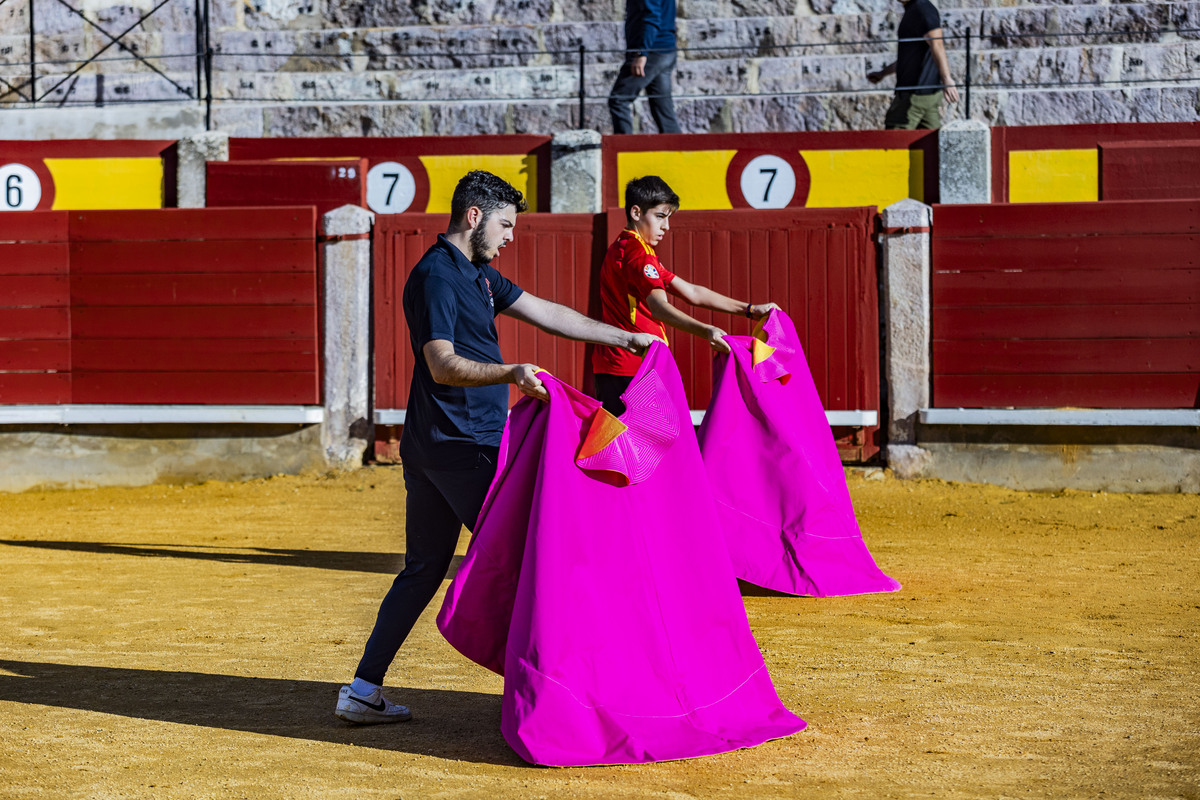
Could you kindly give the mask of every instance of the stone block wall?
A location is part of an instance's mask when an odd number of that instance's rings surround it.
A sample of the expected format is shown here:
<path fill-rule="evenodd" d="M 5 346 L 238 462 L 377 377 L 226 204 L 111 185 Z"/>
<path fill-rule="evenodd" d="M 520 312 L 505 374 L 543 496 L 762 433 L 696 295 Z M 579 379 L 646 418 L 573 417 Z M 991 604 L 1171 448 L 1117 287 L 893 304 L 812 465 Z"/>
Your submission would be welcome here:
<path fill-rule="evenodd" d="M 622 0 L 210 0 L 215 126 L 238 136 L 547 133 L 578 127 L 611 130 L 605 100 L 622 56 Z M 972 35 L 972 117 L 996 126 L 1121 121 L 1190 121 L 1200 118 L 1200 2 L 1089 2 L 945 0 L 939 4 L 948 36 Z M 685 132 L 866 129 L 880 127 L 891 89 L 867 83 L 865 74 L 891 61 L 901 5 L 895 0 L 679 0 L 680 60 L 674 83 L 678 113 Z M 155 4 L 142 0 L 93 0 L 82 7 L 91 24 L 56 0 L 8 0 L 0 9 L 0 111 L 19 106 L 17 91 L 29 78 L 28 11 L 32 3 L 37 27 L 38 90 L 47 105 L 187 100 L 196 80 L 194 0 L 171 0 L 122 39 L 128 50 L 112 46 L 110 37 L 130 27 Z M 949 41 L 952 67 L 961 84 L 965 69 L 964 39 Z M 579 46 L 585 46 L 585 119 L 579 120 Z M 102 58 L 73 75 L 69 59 L 84 58 L 109 45 Z M 654 130 L 644 99 L 634 105 L 638 129 Z M 963 103 L 948 109 L 947 120 L 963 117 Z M 134 51 L 163 73 L 129 57 Z"/>

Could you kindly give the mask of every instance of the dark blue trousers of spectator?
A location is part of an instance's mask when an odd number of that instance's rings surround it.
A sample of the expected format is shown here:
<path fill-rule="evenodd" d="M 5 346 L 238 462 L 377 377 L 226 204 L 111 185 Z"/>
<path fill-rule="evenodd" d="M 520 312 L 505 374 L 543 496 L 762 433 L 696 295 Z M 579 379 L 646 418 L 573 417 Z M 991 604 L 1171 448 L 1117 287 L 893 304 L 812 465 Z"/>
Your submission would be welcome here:
<path fill-rule="evenodd" d="M 633 134 L 632 104 L 642 89 L 646 91 L 651 112 L 660 133 L 679 133 L 680 129 L 675 113 L 672 96 L 672 79 L 677 57 L 676 51 L 648 53 L 643 76 L 634 76 L 628 61 L 623 64 L 610 93 L 608 103 L 613 123 L 614 134 Z"/>
<path fill-rule="evenodd" d="M 450 567 L 458 541 L 461 525 L 473 531 L 488 488 L 495 474 L 498 454 L 497 447 L 481 447 L 474 467 L 455 469 L 430 469 L 405 460 L 406 520 L 405 568 L 396 578 L 381 604 L 375 626 L 368 640 L 355 676 L 377 685 L 383 685 L 385 674 L 418 618 L 434 597 Z"/>

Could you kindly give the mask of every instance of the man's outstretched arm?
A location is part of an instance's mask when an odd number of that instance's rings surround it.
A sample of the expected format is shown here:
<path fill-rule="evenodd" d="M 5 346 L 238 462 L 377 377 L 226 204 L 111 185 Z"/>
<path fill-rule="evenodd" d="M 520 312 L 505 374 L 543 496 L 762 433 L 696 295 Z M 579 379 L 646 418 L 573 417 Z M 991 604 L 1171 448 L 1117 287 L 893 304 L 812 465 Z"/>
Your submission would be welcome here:
<path fill-rule="evenodd" d="M 656 338 L 648 334 L 628 332 L 590 318 L 566 306 L 546 300 L 525 292 L 511 305 L 501 313 L 530 324 L 552 334 L 575 340 L 617 347 L 641 356 Z"/>
<path fill-rule="evenodd" d="M 538 368 L 532 364 L 499 364 L 478 362 L 456 355 L 452 341 L 436 339 L 426 343 L 421 350 L 434 380 L 440 384 L 454 386 L 486 386 L 513 382 L 522 393 L 543 400 L 549 400 L 548 394 L 537 374 Z"/>

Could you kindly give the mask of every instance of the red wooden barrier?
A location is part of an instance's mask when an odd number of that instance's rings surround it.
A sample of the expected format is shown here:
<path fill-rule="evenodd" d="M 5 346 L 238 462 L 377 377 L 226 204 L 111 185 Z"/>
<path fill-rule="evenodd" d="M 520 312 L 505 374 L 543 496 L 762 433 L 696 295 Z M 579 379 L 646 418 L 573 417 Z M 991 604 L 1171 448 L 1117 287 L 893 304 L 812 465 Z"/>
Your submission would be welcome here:
<path fill-rule="evenodd" d="M 69 251 L 67 241 L 68 212 L 41 212 L 17 212 L 0 214 L 0 403 L 64 403 L 69 401 L 70 337 Z"/>
<path fill-rule="evenodd" d="M 933 235 L 933 403 L 940 407 L 1038 407 L 1165 408 L 1197 406 L 1200 380 L 1200 200 L 936 207 Z"/>
<path fill-rule="evenodd" d="M 337 159 L 331 160 L 207 162 L 206 193 L 208 207 L 269 206 L 314 205 L 318 218 L 327 212 L 347 204 L 366 206 L 366 159 Z"/>
<path fill-rule="evenodd" d="M 687 281 L 704 285 L 726 295 L 758 303 L 777 302 L 794 320 L 819 394 L 826 410 L 880 410 L 877 257 L 872 238 L 875 208 L 815 209 L 680 211 L 671 217 L 671 230 L 656 249 L 664 264 Z M 692 409 L 705 409 L 712 395 L 711 349 L 694 337 L 669 329 L 669 337 Z M 878 426 L 835 430 L 842 456 L 850 460 L 868 460 L 879 451 Z M 735 334 L 750 334 L 752 324 L 745 318 L 682 306 L 691 316 Z M 609 211 L 609 240 L 626 224 L 623 209 Z"/>
<path fill-rule="evenodd" d="M 1109 123 L 1070 125 L 995 127 L 991 128 L 992 194 L 994 202 L 1003 203 L 1009 201 L 1009 154 L 1015 150 L 1103 149 L 1118 143 L 1135 141 L 1156 143 L 1200 139 L 1200 122 L 1181 123 Z M 1158 182 L 1160 178 L 1167 177 L 1171 168 L 1169 161 L 1141 180 L 1143 194 L 1138 196 L 1147 199 L 1167 199 L 1181 197 L 1170 189 L 1170 178 L 1165 185 Z M 1132 196 L 1105 196 L 1102 183 L 1100 199 L 1133 199 Z"/>
<path fill-rule="evenodd" d="M 8 404 L 45 403 L 110 404 L 312 404 L 320 402 L 317 275 L 313 207 L 16 213 L 0 217 L 0 304 L 8 307 L 0 323 L 0 345 L 0 402 Z"/>
<path fill-rule="evenodd" d="M 880 410 L 876 254 L 871 239 L 873 208 L 758 211 L 678 212 L 659 252 L 666 264 L 683 277 L 729 295 L 779 303 L 795 319 L 821 398 L 829 410 Z M 521 215 L 513 244 L 504 249 L 494 265 L 528 291 L 582 311 L 593 310 L 590 286 L 607 245 L 624 224 L 623 210 L 603 215 Z M 401 215 L 381 217 L 375 232 L 375 408 L 405 409 L 412 367 L 411 349 L 401 307 L 401 293 L 407 273 L 447 224 L 446 215 Z M 585 383 L 587 368 L 584 346 L 558 339 L 501 315 L 498 326 L 505 359 L 536 363 L 577 386 Z M 692 409 L 706 409 L 711 393 L 711 351 L 687 335 L 672 336 L 672 345 Z M 877 427 L 838 432 L 844 457 L 864 461 L 879 451 Z M 733 333 L 750 333 L 748 319 L 696 310 L 696 315 Z M 395 457 L 394 431 L 380 429 L 376 452 L 381 458 Z"/>
<path fill-rule="evenodd" d="M 1100 187 L 1102 200 L 1177 199 L 1200 198 L 1200 140 L 1100 142 L 1099 146 L 1101 175 Z"/>
<path fill-rule="evenodd" d="M 931 203 L 938 201 L 938 140 L 936 131 L 870 130 L 866 131 L 797 131 L 757 133 L 750 136 L 741 133 L 628 135 L 607 135 L 602 140 L 602 199 L 607 207 L 624 206 L 624 192 L 619 161 L 622 153 L 647 152 L 665 152 L 677 155 L 700 151 L 737 151 L 725 173 L 706 176 L 720 184 L 733 208 L 746 208 L 756 204 L 743 195 L 740 182 L 742 170 L 757 156 L 773 155 L 790 164 L 795 171 L 796 191 L 787 206 L 802 207 L 808 204 L 809 174 L 802 151 L 870 151 L 899 150 L 922 151 L 922 193 L 924 202 Z M 682 197 L 684 206 L 698 208 L 695 197 Z M 873 174 L 849 175 L 848 180 L 871 180 Z"/>
<path fill-rule="evenodd" d="M 447 226 L 448 215 L 440 214 L 381 215 L 375 229 L 374 307 L 375 311 L 375 408 L 406 409 L 413 364 L 411 349 L 401 303 L 403 286 L 413 266 Z M 502 250 L 492 264 L 524 289 L 587 314 L 589 299 L 589 281 L 595 254 L 597 216 L 589 214 L 523 214 L 519 217 L 514 241 Z M 585 372 L 584 345 L 539 332 L 534 328 L 503 315 L 496 321 L 503 355 L 510 362 L 532 362 L 577 386 L 582 384 Z M 514 402 L 520 397 L 513 388 L 510 399 Z"/>
<path fill-rule="evenodd" d="M 516 156 L 525 158 L 525 174 L 531 174 L 530 185 L 517 185 L 536 206 L 530 210 L 548 211 L 550 207 L 550 137 L 530 134 L 511 135 L 402 137 L 354 137 L 310 138 L 306 137 L 230 138 L 230 160 L 364 158 L 369 168 L 388 165 L 380 180 L 390 177 L 381 194 L 374 199 L 368 196 L 369 205 L 378 213 L 419 213 L 428 210 L 431 195 L 448 200 L 458 179 L 469 169 L 479 168 L 502 172 L 496 165 Z M 397 186 L 398 172 L 406 171 L 412 183 L 406 196 Z M 393 189 L 397 198 L 403 195 L 407 198 L 397 207 L 393 202 Z M 446 160 L 456 161 L 454 168 L 446 172 Z"/>

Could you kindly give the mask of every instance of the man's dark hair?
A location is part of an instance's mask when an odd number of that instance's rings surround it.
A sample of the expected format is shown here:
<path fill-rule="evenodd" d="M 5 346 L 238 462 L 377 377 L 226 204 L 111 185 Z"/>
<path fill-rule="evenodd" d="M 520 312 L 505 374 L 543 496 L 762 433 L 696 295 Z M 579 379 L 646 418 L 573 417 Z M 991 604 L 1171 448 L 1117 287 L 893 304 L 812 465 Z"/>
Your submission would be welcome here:
<path fill-rule="evenodd" d="M 628 221 L 632 221 L 631 210 L 633 206 L 639 207 L 643 212 L 662 204 L 668 204 L 677 210 L 679 206 L 679 197 L 664 180 L 657 176 L 651 175 L 633 179 L 627 183 L 625 191 L 625 208 Z"/>
<path fill-rule="evenodd" d="M 476 169 L 466 174 L 456 185 L 451 202 L 451 220 L 455 223 L 462 222 L 469 207 L 478 207 L 483 213 L 484 221 L 496 211 L 512 204 L 518 213 L 526 211 L 527 206 L 522 193 L 505 181 L 492 173 Z"/>

